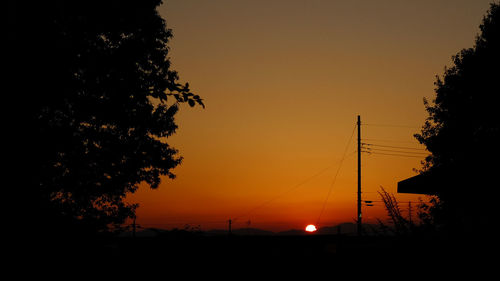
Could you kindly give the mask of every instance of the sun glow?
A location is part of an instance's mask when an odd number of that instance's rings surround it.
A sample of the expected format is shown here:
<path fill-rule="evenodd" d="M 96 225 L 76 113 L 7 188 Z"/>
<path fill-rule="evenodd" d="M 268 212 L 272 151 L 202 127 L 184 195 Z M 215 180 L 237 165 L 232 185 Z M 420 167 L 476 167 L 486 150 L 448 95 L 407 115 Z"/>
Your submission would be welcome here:
<path fill-rule="evenodd" d="M 309 224 L 311 225 L 307 225 L 305 229 L 305 231 L 310 232 L 311 232 L 311 233 L 316 231 L 317 230 L 315 225 Z"/>

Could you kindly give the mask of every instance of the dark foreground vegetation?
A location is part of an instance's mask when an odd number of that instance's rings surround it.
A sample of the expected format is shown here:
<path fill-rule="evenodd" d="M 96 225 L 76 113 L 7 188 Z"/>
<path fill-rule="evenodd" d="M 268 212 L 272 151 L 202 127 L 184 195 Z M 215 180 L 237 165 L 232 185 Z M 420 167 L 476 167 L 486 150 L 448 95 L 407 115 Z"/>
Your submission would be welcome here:
<path fill-rule="evenodd" d="M 342 235 L 295 235 L 291 236 L 271 235 L 264 236 L 226 235 L 208 235 L 178 230 L 166 232 L 156 237 L 107 237 L 64 240 L 58 239 L 54 245 L 48 240 L 42 243 L 36 254 L 30 257 L 48 263 L 60 265 L 68 262 L 73 265 L 87 265 L 113 267 L 125 269 L 127 264 L 140 268 L 144 265 L 150 267 L 160 264 L 162 269 L 175 269 L 179 266 L 187 266 L 195 271 L 200 265 L 242 267 L 261 269 L 266 267 L 299 265 L 305 267 L 314 267 L 318 265 L 327 265 L 332 269 L 342 269 L 341 266 L 356 263 L 362 265 L 400 267 L 406 268 L 426 264 L 430 269 L 443 268 L 450 265 L 465 264 L 469 267 L 487 264 L 493 251 L 490 246 L 479 239 L 446 239 L 441 237 L 385 236 L 366 236 L 362 237 Z"/>

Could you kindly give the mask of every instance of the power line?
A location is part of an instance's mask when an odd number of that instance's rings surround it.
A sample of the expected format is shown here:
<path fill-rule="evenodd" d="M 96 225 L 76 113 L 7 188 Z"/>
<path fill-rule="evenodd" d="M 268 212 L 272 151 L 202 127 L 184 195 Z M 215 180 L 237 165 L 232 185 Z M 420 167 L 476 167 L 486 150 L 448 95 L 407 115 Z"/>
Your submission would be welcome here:
<path fill-rule="evenodd" d="M 397 201 L 398 205 L 400 203 L 433 203 L 430 201 Z M 369 202 L 380 203 L 384 203 L 384 201 L 380 200 L 363 200 L 363 202 Z"/>
<path fill-rule="evenodd" d="M 375 124 L 372 123 L 368 124 L 362 124 L 365 126 L 383 127 L 393 127 L 406 128 L 419 129 L 421 128 L 416 126 L 402 125 L 384 124 Z"/>
<path fill-rule="evenodd" d="M 392 148 L 403 149 L 416 150 L 425 151 L 425 149 L 421 148 L 406 147 L 398 146 L 381 145 L 377 144 L 365 143 L 361 143 L 364 145 L 370 146 L 383 147 Z"/>
<path fill-rule="evenodd" d="M 371 152 L 367 151 L 363 151 L 361 152 L 366 152 L 370 154 L 383 155 L 392 156 L 409 157 L 418 158 L 422 158 L 423 156 L 412 155 L 396 154 L 385 153 Z"/>
<path fill-rule="evenodd" d="M 335 165 L 336 165 L 336 163 L 332 163 L 332 164 L 328 166 L 312 176 L 306 179 L 294 186 L 288 190 L 266 201 L 254 208 L 249 210 L 248 212 L 233 219 L 234 220 L 236 220 L 243 217 L 246 217 L 255 211 L 282 197 L 295 190 L 301 186 L 305 184 L 316 177 L 322 174 Z M 342 157 L 340 165 L 343 162 L 345 157 Z"/>
<path fill-rule="evenodd" d="M 393 152 L 397 153 L 412 154 L 428 155 L 430 153 L 422 152 L 405 151 L 399 150 L 384 149 L 372 148 L 363 148 L 366 150 L 371 152 L 374 151 Z"/>
<path fill-rule="evenodd" d="M 325 168 L 316 174 L 304 180 L 281 194 L 276 196 L 252 209 L 245 214 L 234 218 L 234 220 L 244 217 L 246 217 L 255 211 L 276 200 L 282 197 L 296 189 L 305 184 L 314 178 L 320 175 L 333 166 L 334 164 L 331 165 Z"/>
<path fill-rule="evenodd" d="M 364 138 L 361 140 L 366 141 L 370 141 L 381 142 L 398 143 L 414 143 L 417 141 L 412 141 L 396 140 L 381 139 L 375 138 Z"/>
<path fill-rule="evenodd" d="M 212 224 L 222 224 L 228 222 L 226 221 L 221 221 L 213 222 L 208 221 L 206 222 L 188 222 L 168 223 L 137 223 L 138 226 L 175 226 L 179 225 L 190 226 L 195 226 L 205 224 L 203 225 Z M 125 224 L 128 225 L 134 225 L 132 224 Z"/>
<path fill-rule="evenodd" d="M 332 190 L 335 183 L 340 170 L 344 161 L 346 157 L 346 154 L 351 143 L 356 127 L 355 125 L 354 128 L 352 132 L 348 142 L 345 148 L 342 159 L 341 160 L 339 166 L 333 179 L 327 194 L 327 196 L 324 202 L 320 213 L 317 222 L 317 224 L 318 226 L 322 215 L 324 211 L 328 200 L 330 196 Z"/>

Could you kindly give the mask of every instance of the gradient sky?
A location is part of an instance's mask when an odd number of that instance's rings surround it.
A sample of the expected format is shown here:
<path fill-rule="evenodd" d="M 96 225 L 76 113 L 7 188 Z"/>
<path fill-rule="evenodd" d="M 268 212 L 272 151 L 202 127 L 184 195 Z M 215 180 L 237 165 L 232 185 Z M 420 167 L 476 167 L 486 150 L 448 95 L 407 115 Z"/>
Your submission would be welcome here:
<path fill-rule="evenodd" d="M 234 227 L 256 227 L 275 231 L 303 227 L 310 223 L 316 224 L 359 113 L 363 123 L 374 125 L 362 126 L 362 138 L 382 140 L 365 140 L 372 143 L 421 148 L 411 135 L 417 132 L 427 116 L 422 101 L 424 97 L 433 98 L 435 76 L 443 74 L 444 66 L 451 66 L 451 57 L 463 48 L 472 46 L 483 16 L 489 8 L 490 0 L 358 0 L 289 0 L 285 1 L 265 0 L 168 0 L 158 9 L 175 35 L 170 43 L 172 67 L 179 72 L 181 82 L 189 82 L 193 91 L 204 98 L 206 109 L 183 106 L 177 117 L 178 132 L 169 139 L 169 144 L 179 149 L 185 161 L 173 171 L 178 177 L 174 180 L 165 179 L 156 191 L 143 186 L 129 200 L 140 204 L 136 222 L 146 227 L 168 228 L 200 225 L 202 229 L 224 228 L 226 219 L 237 218 Z M 362 154 L 363 200 L 381 200 L 377 193 L 382 185 L 389 192 L 396 193 L 397 181 L 416 175 L 412 168 L 420 168 L 420 158 Z M 357 171 L 354 134 L 318 227 L 354 221 L 356 214 Z M 385 220 L 386 214 L 380 202 L 373 207 L 363 207 L 364 222 L 374 222 L 378 218 Z M 408 201 L 428 200 L 423 196 L 395 194 L 406 212 Z"/>

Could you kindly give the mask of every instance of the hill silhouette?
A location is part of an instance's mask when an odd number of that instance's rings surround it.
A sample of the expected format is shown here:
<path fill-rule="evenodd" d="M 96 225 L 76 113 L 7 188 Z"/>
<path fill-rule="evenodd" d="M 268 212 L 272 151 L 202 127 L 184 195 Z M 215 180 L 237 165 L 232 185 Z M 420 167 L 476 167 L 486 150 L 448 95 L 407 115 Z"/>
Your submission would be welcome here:
<path fill-rule="evenodd" d="M 320 227 L 315 233 L 309 233 L 302 229 L 290 229 L 288 230 L 275 232 L 257 228 L 244 228 L 232 229 L 231 234 L 242 236 L 293 236 L 316 235 L 343 235 L 352 236 L 357 234 L 357 228 L 356 224 L 347 222 L 331 226 Z M 155 237 L 169 235 L 173 233 L 193 233 L 193 231 L 176 229 L 169 230 L 154 228 L 145 228 L 136 232 L 136 237 Z M 211 229 L 204 231 L 194 231 L 199 234 L 206 236 L 224 236 L 228 235 L 228 229 Z M 379 225 L 363 224 L 365 232 L 368 235 L 375 234 L 379 229 Z M 121 233 L 120 237 L 132 237 L 133 235 L 131 231 Z"/>

